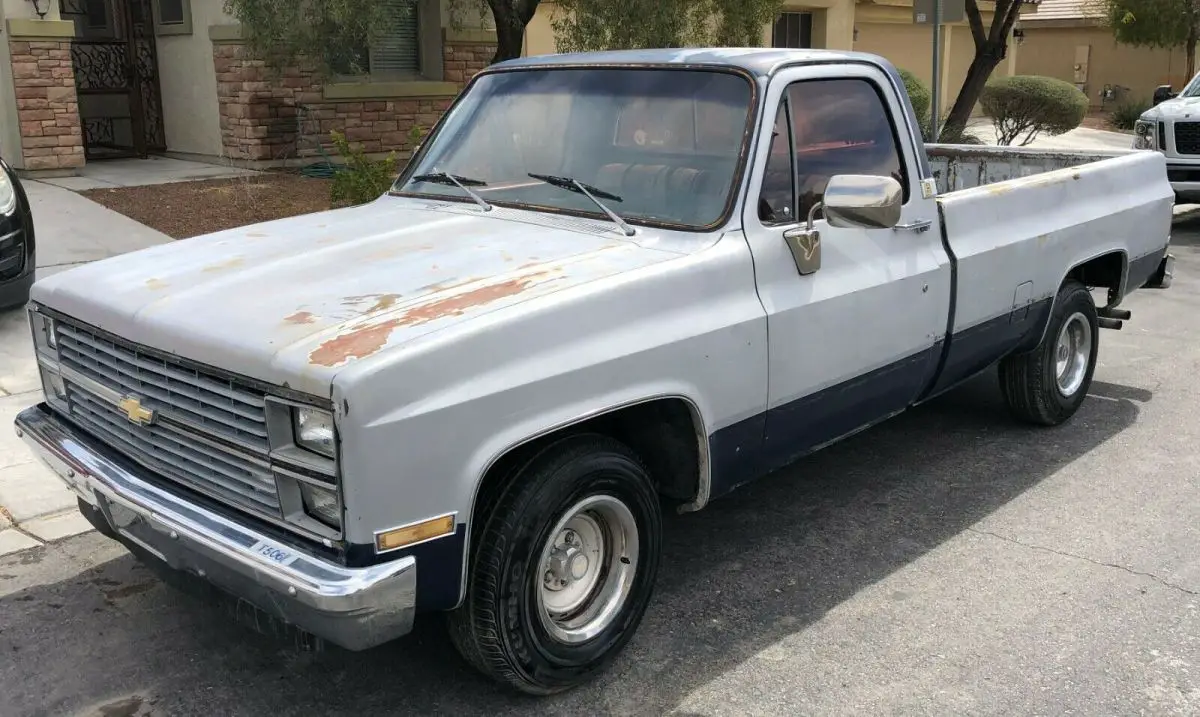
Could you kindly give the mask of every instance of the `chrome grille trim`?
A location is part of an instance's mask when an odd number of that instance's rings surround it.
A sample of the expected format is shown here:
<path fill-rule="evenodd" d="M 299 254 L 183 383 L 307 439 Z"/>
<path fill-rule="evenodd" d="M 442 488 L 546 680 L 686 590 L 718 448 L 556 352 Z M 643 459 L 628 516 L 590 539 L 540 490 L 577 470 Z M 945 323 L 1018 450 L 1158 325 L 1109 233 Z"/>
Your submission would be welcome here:
<path fill-rule="evenodd" d="M 123 453 L 133 461 L 178 484 L 276 522 L 283 518 L 279 490 L 271 468 L 266 413 L 266 392 L 241 381 L 142 350 L 129 342 L 97 332 L 61 317 L 56 325 L 58 363 L 67 390 L 71 417 L 84 428 Z M 120 400 L 133 395 L 156 414 L 150 425 L 135 424 L 118 407 Z"/>

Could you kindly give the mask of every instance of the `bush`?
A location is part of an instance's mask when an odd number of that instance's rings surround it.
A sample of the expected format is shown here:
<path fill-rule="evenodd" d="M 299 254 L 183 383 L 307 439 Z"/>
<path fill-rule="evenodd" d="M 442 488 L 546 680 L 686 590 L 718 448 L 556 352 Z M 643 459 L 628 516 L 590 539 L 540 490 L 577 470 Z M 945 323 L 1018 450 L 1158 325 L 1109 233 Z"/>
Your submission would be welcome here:
<path fill-rule="evenodd" d="M 931 105 L 932 97 L 931 90 L 918 78 L 908 70 L 900 69 L 899 73 L 903 81 L 911 103 L 914 109 L 918 122 L 928 123 L 928 115 Z"/>
<path fill-rule="evenodd" d="M 362 204 L 375 200 L 389 190 L 397 174 L 397 161 L 394 151 L 382 160 L 374 160 L 366 156 L 361 148 L 352 148 L 343 133 L 333 130 L 331 136 L 335 146 L 344 163 L 333 176 L 330 191 L 330 202 L 335 206 L 344 206 Z"/>
<path fill-rule="evenodd" d="M 1055 78 L 1040 76 L 1014 76 L 990 79 L 984 88 L 980 101 L 984 114 L 991 118 L 1000 145 L 1010 145 L 1020 137 L 1020 147 L 1029 144 L 1040 133 L 1058 135 L 1077 128 L 1086 116 L 1088 105 L 1088 98 L 1072 84 Z"/>
<path fill-rule="evenodd" d="M 1133 130 L 1136 122 L 1142 114 L 1151 108 L 1150 101 L 1140 100 L 1122 100 L 1109 115 L 1109 124 L 1116 129 L 1123 130 Z"/>

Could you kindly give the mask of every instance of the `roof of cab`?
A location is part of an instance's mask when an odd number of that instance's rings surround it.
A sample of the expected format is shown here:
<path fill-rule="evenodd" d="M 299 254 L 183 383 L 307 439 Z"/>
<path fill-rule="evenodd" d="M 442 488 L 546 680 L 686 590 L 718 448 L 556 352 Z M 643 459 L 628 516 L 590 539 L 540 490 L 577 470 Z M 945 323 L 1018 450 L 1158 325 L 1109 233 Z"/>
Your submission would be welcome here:
<path fill-rule="evenodd" d="M 747 48 L 687 48 L 624 50 L 538 55 L 503 61 L 492 66 L 492 69 L 503 69 L 571 65 L 639 65 L 690 64 L 723 65 L 745 70 L 756 76 L 768 76 L 783 65 L 819 62 L 866 62 L 888 68 L 887 60 L 875 54 L 848 51 L 751 47 Z"/>

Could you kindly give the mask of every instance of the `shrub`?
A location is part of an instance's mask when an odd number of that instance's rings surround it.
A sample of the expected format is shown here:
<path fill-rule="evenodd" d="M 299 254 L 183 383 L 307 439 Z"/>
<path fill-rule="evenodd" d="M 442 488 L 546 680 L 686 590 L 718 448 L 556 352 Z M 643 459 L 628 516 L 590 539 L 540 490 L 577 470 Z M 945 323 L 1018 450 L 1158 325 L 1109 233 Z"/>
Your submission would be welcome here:
<path fill-rule="evenodd" d="M 1137 100 L 1122 100 L 1109 115 L 1109 124 L 1116 129 L 1123 130 L 1133 130 L 1136 122 L 1144 112 L 1151 108 L 1151 102 L 1139 99 Z"/>
<path fill-rule="evenodd" d="M 361 204 L 373 201 L 388 191 L 396 176 L 397 160 L 394 151 L 381 160 L 368 158 L 361 148 L 352 148 L 344 134 L 335 130 L 331 134 L 332 140 L 344 164 L 334 173 L 330 190 L 330 201 L 335 206 L 344 206 Z"/>
<path fill-rule="evenodd" d="M 1086 116 L 1088 105 L 1088 98 L 1072 84 L 1055 78 L 1040 76 L 1013 76 L 990 79 L 984 88 L 980 101 L 984 114 L 991 119 L 1000 145 L 1010 145 L 1019 138 L 1021 147 L 1029 144 L 1040 133 L 1058 135 L 1077 128 Z"/>
<path fill-rule="evenodd" d="M 919 122 L 927 123 L 932 97 L 930 89 L 918 78 L 908 70 L 900 69 L 899 73 L 903 81 L 916 115 Z"/>

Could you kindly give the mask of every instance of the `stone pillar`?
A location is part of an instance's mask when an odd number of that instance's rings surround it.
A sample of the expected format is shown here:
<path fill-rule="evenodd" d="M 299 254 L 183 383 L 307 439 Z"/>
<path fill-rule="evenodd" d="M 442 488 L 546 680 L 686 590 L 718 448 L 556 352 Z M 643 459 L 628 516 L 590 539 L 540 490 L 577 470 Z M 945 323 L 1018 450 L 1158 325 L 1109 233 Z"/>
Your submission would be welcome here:
<path fill-rule="evenodd" d="M 85 163 L 83 142 L 70 49 L 75 26 L 67 21 L 12 18 L 7 21 L 8 39 L 17 119 L 21 144 L 19 157 L 12 153 L 15 166 L 24 170 L 72 174 Z"/>

